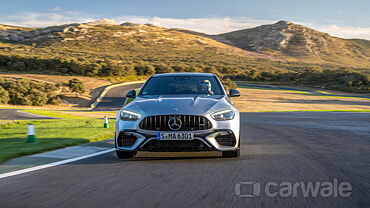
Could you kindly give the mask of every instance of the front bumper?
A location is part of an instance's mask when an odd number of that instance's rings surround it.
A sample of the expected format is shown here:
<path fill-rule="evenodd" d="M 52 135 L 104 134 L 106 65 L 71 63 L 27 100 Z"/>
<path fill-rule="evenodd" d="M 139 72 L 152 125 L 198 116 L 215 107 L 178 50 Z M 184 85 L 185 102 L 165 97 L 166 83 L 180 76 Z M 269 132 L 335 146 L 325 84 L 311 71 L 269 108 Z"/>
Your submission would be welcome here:
<path fill-rule="evenodd" d="M 239 139 L 231 129 L 216 129 L 193 131 L 194 135 L 194 140 L 180 141 L 176 140 L 172 141 L 165 141 L 157 139 L 157 135 L 158 131 L 153 131 L 143 130 L 123 130 L 116 133 L 116 149 L 122 151 L 138 151 L 161 152 L 187 152 L 210 151 L 230 151 L 239 149 Z"/>

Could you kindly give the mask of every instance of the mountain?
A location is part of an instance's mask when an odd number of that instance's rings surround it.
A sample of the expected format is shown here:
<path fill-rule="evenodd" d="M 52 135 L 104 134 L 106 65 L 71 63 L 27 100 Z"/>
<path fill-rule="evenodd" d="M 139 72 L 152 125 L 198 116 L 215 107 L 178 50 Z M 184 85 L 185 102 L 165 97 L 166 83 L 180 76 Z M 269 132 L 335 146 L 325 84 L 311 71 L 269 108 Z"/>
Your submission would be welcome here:
<path fill-rule="evenodd" d="M 250 63 L 250 59 L 262 58 L 275 59 L 264 54 L 243 50 L 237 47 L 219 42 L 210 38 L 156 26 L 149 24 L 142 24 L 126 23 L 120 24 L 107 20 L 101 20 L 83 24 L 76 23 L 42 28 L 25 28 L 5 27 L 0 32 L 0 55 L 5 59 L 14 56 L 22 58 L 32 58 L 40 60 L 51 59 L 74 61 L 80 63 L 85 62 L 89 64 L 104 62 L 127 64 L 133 64 L 139 62 L 149 63 L 152 65 L 161 64 L 186 66 L 199 70 L 206 67 L 233 67 L 237 65 L 242 68 Z"/>
<path fill-rule="evenodd" d="M 348 40 L 334 37 L 299 25 L 284 21 L 269 25 L 217 35 L 211 35 L 183 29 L 171 29 L 160 27 L 150 24 L 119 23 L 106 19 L 82 24 L 76 23 L 40 28 L 29 28 L 5 25 L 0 25 L 0 71 L 29 73 L 96 76 L 114 78 L 170 72 L 210 72 L 231 78 L 258 81 L 274 81 L 313 85 L 321 87 L 341 89 L 341 88 L 368 91 L 368 76 L 370 72 L 369 55 L 370 41 L 364 40 Z"/>
<path fill-rule="evenodd" d="M 304 26 L 285 21 L 280 21 L 274 24 L 264 25 L 249 29 L 245 29 L 208 37 L 209 37 L 224 43 L 233 45 L 245 50 L 261 53 L 281 58 L 290 61 L 300 61 L 314 63 L 328 63 L 337 65 L 341 65 L 363 67 L 370 67 L 370 41 L 366 40 L 357 40 L 337 38 L 329 35 L 309 28 Z"/>
<path fill-rule="evenodd" d="M 206 53 L 207 57 L 223 55 L 227 56 L 263 58 L 271 60 L 280 60 L 309 63 L 328 64 L 342 66 L 370 68 L 370 41 L 357 39 L 341 39 L 300 25 L 285 21 L 280 21 L 276 23 L 217 35 L 210 35 L 184 29 L 169 29 L 149 24 L 142 24 L 126 23 L 120 24 L 108 19 L 104 19 L 84 24 L 71 24 L 41 28 L 28 28 L 5 25 L 0 25 L 0 42 L 7 43 L 6 49 L 22 45 L 26 48 L 34 46 L 26 50 L 34 51 L 36 45 L 39 52 L 42 47 L 43 53 L 52 48 L 56 48 L 52 55 L 56 57 L 73 52 L 74 56 L 78 54 L 84 57 L 88 54 L 100 57 L 108 55 L 113 59 L 126 57 L 132 54 L 154 60 L 162 55 L 167 57 L 188 56 L 192 54 Z"/>
<path fill-rule="evenodd" d="M 111 55 L 113 54 L 121 56 L 130 53 L 145 52 L 147 56 L 153 51 L 157 57 L 163 54 L 167 54 L 172 57 L 182 53 L 191 53 L 204 52 L 215 55 L 219 54 L 267 58 L 268 56 L 258 53 L 242 50 L 237 47 L 230 45 L 221 43 L 212 39 L 195 34 L 187 34 L 183 32 L 156 26 L 151 24 L 137 24 L 128 22 L 120 24 L 108 19 L 104 19 L 96 21 L 82 24 L 77 23 L 43 28 L 29 28 L 0 25 L 0 41 L 10 46 L 23 45 L 24 47 L 31 46 L 37 46 L 46 50 L 52 47 L 58 48 L 57 53 L 52 55 L 57 56 L 59 52 L 66 53 L 76 49 L 76 53 L 94 53 L 98 56 L 107 54 Z"/>

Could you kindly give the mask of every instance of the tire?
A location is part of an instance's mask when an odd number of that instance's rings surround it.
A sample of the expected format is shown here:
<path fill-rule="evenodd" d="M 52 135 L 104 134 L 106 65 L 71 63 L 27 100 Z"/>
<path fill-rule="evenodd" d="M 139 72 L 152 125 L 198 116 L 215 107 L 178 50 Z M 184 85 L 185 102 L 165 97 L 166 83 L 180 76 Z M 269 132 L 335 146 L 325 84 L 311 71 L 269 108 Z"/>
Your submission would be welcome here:
<path fill-rule="evenodd" d="M 136 153 L 137 152 L 132 152 L 120 151 L 116 150 L 116 154 L 119 159 L 133 159 L 135 157 Z"/>
<path fill-rule="evenodd" d="M 115 134 L 114 139 L 115 143 L 113 144 L 115 144 L 115 148 L 117 148 L 116 137 L 116 131 Z"/>
<path fill-rule="evenodd" d="M 235 150 L 233 151 L 223 151 L 222 153 L 222 157 L 225 158 L 232 158 L 239 157 L 240 155 L 240 150 Z"/>

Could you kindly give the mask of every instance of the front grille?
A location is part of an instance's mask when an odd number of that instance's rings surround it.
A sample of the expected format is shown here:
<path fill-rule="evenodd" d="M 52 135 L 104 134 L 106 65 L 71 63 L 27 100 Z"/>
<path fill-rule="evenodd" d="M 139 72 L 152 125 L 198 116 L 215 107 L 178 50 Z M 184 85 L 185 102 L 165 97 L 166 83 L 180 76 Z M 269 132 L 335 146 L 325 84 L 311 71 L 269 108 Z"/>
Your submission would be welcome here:
<path fill-rule="evenodd" d="M 144 118 L 141 122 L 139 126 L 141 129 L 148 130 L 169 131 L 181 131 L 200 130 L 204 130 L 212 128 L 212 124 L 211 123 L 207 118 L 203 116 L 187 115 L 159 115 L 157 116 L 151 116 Z M 171 118 L 173 118 L 174 117 L 178 117 L 181 121 L 181 127 L 178 129 L 171 129 L 168 123 Z"/>
<path fill-rule="evenodd" d="M 184 152 L 205 151 L 212 151 L 213 149 L 209 147 L 205 144 L 202 142 L 198 140 L 180 141 L 169 141 L 151 140 L 142 147 L 140 149 L 141 151 L 162 152 Z"/>
<path fill-rule="evenodd" d="M 135 143 L 135 142 L 137 138 L 137 137 L 131 134 L 127 133 L 121 133 L 118 138 L 118 142 L 117 140 L 118 146 L 122 147 L 131 146 Z"/>

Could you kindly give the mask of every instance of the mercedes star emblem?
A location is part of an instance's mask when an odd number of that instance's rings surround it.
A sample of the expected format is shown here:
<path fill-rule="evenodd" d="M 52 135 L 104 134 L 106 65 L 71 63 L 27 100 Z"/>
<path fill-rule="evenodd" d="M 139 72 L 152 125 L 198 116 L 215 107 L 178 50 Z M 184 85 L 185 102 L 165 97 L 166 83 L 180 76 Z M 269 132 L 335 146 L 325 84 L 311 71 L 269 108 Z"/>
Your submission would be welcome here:
<path fill-rule="evenodd" d="M 168 121 L 168 125 L 171 130 L 179 130 L 181 127 L 182 126 L 182 122 L 180 118 L 176 117 L 171 117 Z"/>

